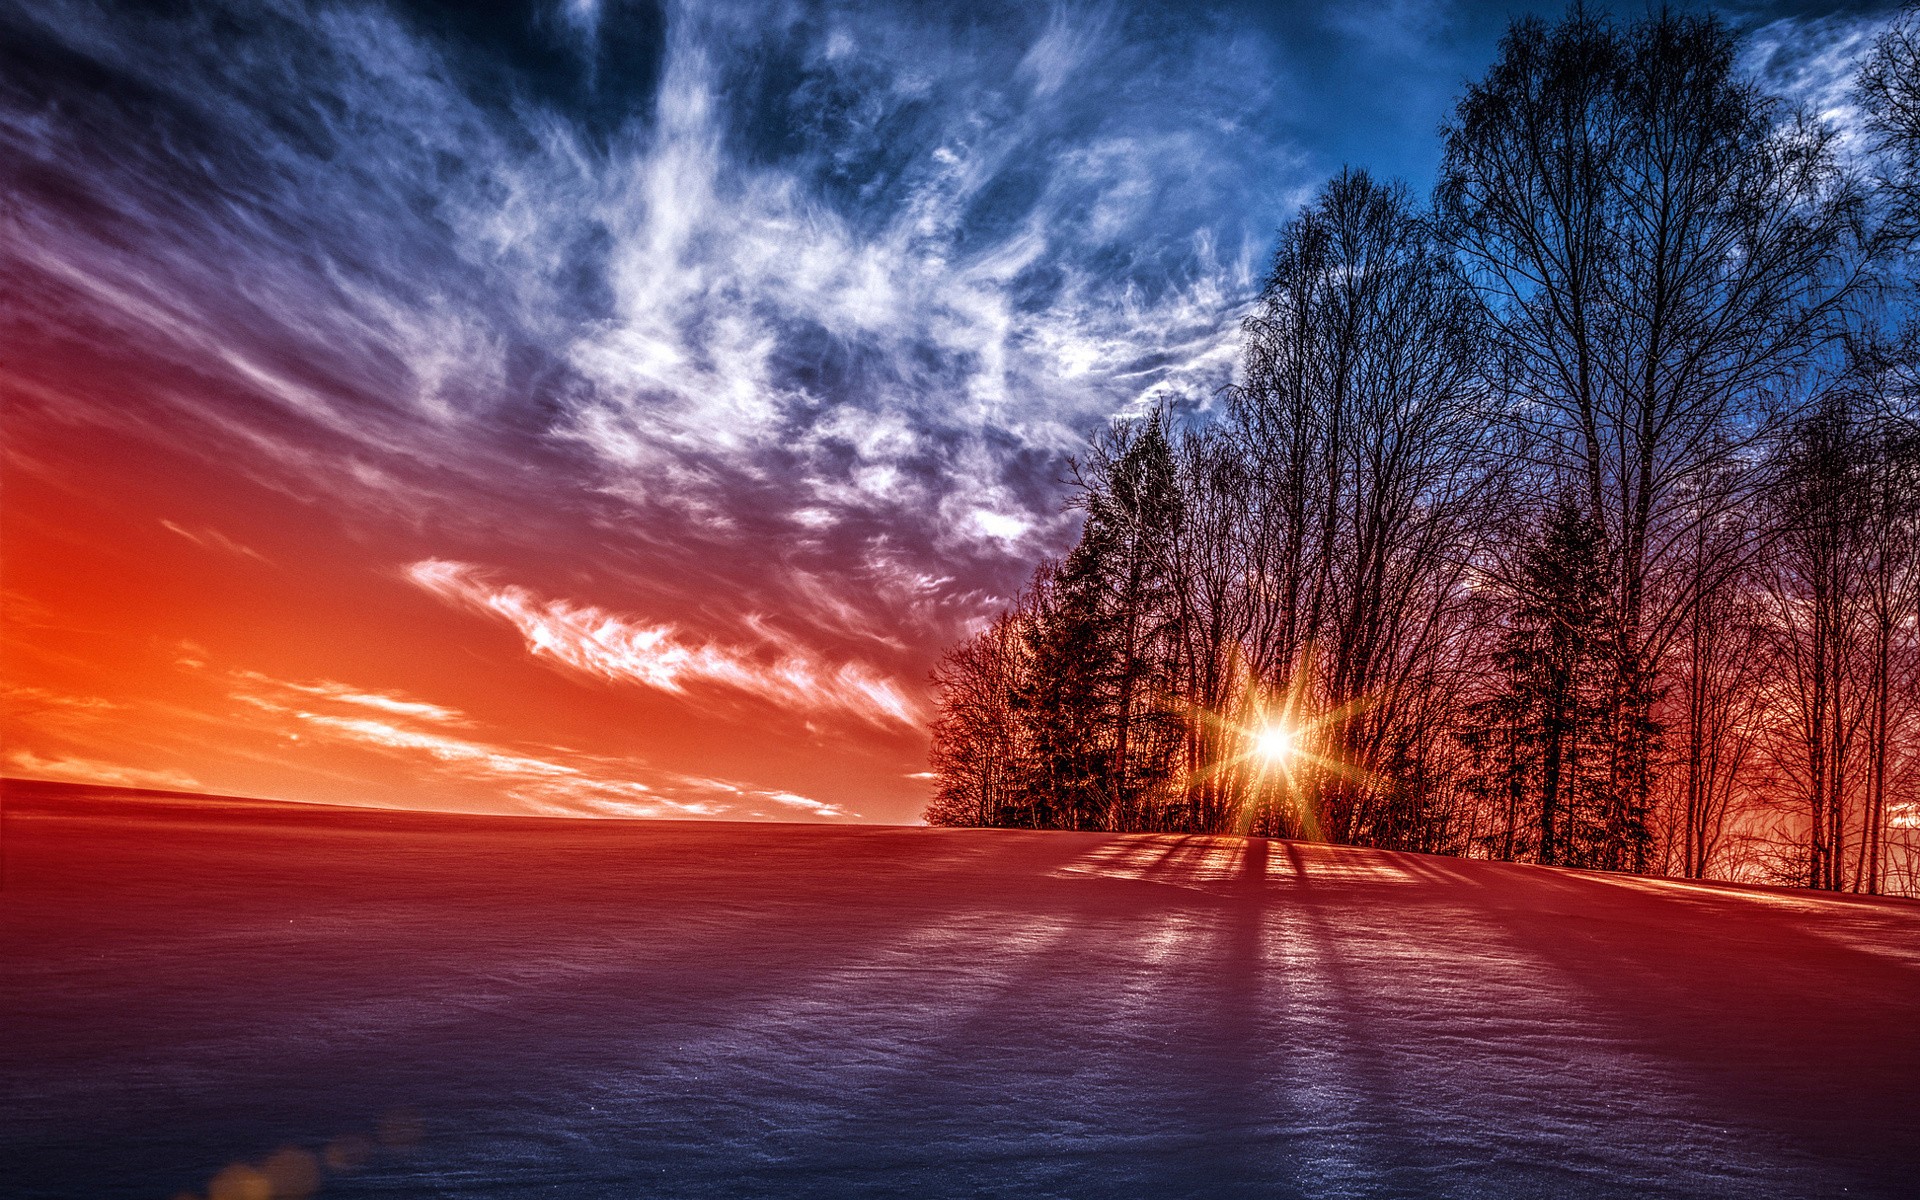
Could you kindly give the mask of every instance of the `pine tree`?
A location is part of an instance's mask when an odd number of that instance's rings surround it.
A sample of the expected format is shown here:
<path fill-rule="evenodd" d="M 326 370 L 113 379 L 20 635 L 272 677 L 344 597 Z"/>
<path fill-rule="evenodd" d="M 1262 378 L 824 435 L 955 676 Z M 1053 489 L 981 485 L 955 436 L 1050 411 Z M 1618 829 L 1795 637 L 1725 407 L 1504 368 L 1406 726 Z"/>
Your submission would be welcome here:
<path fill-rule="evenodd" d="M 1100 601 L 1101 566 L 1107 551 L 1101 540 L 1085 536 L 1065 560 L 1047 571 L 1038 588 L 1035 620 L 1026 633 L 1033 671 L 1014 699 L 1025 720 L 1035 760 L 1026 810 L 1035 827 L 1078 829 L 1096 828 L 1106 791 L 1106 762 L 1101 735 L 1105 659 L 1113 639 L 1108 615 Z"/>
<path fill-rule="evenodd" d="M 1175 739 L 1167 701 L 1169 688 L 1166 634 L 1174 609 L 1169 563 L 1172 538 L 1180 516 L 1180 502 L 1165 413 L 1135 426 L 1119 426 L 1101 449 L 1095 485 L 1087 496 L 1089 534 L 1105 551 L 1105 590 L 1114 640 L 1109 652 L 1113 733 L 1107 782 L 1109 825 L 1114 828 L 1137 827 L 1139 801 L 1164 778 Z"/>
<path fill-rule="evenodd" d="M 1176 740 L 1167 701 L 1165 634 L 1172 609 L 1167 555 L 1180 510 L 1166 418 L 1163 413 L 1143 422 L 1119 424 L 1099 443 L 1083 469 L 1081 504 L 1088 514 L 1079 543 L 1051 573 L 1029 637 L 1034 672 L 1019 701 L 1028 718 L 1041 776 L 1033 811 L 1047 823 L 1078 829 L 1140 827 L 1139 803 L 1164 777 Z"/>
<path fill-rule="evenodd" d="M 1503 676 L 1501 692 L 1482 707 L 1483 722 L 1474 739 L 1482 760 L 1491 764 L 1484 784 L 1510 816 L 1501 849 L 1505 857 L 1532 856 L 1537 862 L 1595 865 L 1605 856 L 1611 807 L 1604 797 L 1606 728 L 1611 650 L 1606 546 L 1603 533 L 1576 502 L 1564 500 L 1555 507 L 1519 566 L 1512 617 L 1495 658 Z"/>

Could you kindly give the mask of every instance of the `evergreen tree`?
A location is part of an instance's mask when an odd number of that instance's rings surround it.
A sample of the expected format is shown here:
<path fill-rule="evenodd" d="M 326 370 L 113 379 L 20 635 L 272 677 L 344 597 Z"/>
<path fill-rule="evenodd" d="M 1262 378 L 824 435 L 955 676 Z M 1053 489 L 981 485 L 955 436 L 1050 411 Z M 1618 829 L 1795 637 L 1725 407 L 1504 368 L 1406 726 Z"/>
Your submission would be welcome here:
<path fill-rule="evenodd" d="M 1164 778 L 1176 739 L 1167 702 L 1165 634 L 1172 607 L 1167 557 L 1180 510 L 1166 416 L 1159 414 L 1143 422 L 1117 424 L 1083 465 L 1081 503 L 1087 514 L 1080 542 L 1051 573 L 1029 635 L 1034 672 L 1018 701 L 1028 717 L 1042 781 L 1033 811 L 1068 829 L 1137 827 L 1140 802 Z"/>
<path fill-rule="evenodd" d="M 1512 616 L 1495 658 L 1502 673 L 1502 691 L 1482 707 L 1483 723 L 1474 735 L 1488 786 L 1509 817 L 1497 852 L 1503 857 L 1527 857 L 1546 864 L 1600 865 L 1610 836 L 1607 825 L 1612 808 L 1604 795 L 1610 662 L 1609 597 L 1604 533 L 1578 504 L 1569 499 L 1556 505 L 1518 567 Z"/>
<path fill-rule="evenodd" d="M 1101 742 L 1101 702 L 1106 655 L 1113 640 L 1109 617 L 1100 597 L 1101 566 L 1107 551 L 1098 539 L 1085 536 L 1064 561 L 1049 568 L 1037 588 L 1036 618 L 1026 633 L 1033 671 L 1013 699 L 1028 731 L 1034 759 L 1023 823 L 1046 828 L 1095 829 L 1106 795 L 1106 757 Z"/>

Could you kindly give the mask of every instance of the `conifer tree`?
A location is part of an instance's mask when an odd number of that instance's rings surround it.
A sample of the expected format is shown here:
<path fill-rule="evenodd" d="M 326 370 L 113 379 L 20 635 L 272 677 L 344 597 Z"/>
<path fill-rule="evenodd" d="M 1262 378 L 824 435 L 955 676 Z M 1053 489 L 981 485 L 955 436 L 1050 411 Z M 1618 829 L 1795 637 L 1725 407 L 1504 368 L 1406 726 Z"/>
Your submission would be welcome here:
<path fill-rule="evenodd" d="M 1602 529 L 1572 499 L 1563 499 L 1551 512 L 1516 573 L 1513 616 L 1495 657 L 1503 676 L 1501 692 L 1483 706 L 1484 725 L 1475 733 L 1495 766 L 1490 775 L 1510 816 L 1502 857 L 1521 857 L 1526 849 L 1537 862 L 1596 865 L 1607 839 L 1604 761 L 1610 652 L 1605 544 Z"/>

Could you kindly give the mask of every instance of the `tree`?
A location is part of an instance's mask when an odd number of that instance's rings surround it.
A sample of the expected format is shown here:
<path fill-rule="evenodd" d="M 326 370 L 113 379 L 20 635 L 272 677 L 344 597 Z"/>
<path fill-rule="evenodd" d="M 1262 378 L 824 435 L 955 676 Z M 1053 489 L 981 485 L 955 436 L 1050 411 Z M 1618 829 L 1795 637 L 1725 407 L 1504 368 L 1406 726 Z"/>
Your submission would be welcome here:
<path fill-rule="evenodd" d="M 1685 548 L 1689 603 L 1681 617 L 1679 634 L 1672 642 L 1666 666 L 1673 682 L 1670 722 L 1678 755 L 1676 777 L 1671 780 L 1662 828 L 1663 872 L 1689 878 L 1707 878 L 1725 847 L 1725 838 L 1739 801 L 1748 794 L 1748 772 L 1765 717 L 1760 683 L 1767 663 L 1762 615 L 1752 590 L 1751 567 L 1762 533 L 1750 506 L 1731 501 L 1728 496 L 1741 486 L 1740 471 L 1702 477 L 1689 503 L 1703 511 L 1691 524 Z"/>
<path fill-rule="evenodd" d="M 1910 5 L 1880 36 L 1861 67 L 1858 82 L 1859 96 L 1884 167 L 1881 180 L 1896 235 L 1908 241 L 1920 234 L 1920 11 Z"/>
<path fill-rule="evenodd" d="M 1031 764 L 1027 733 L 1016 709 L 1016 696 L 1031 686 L 1030 655 L 1025 631 L 1033 619 L 1030 594 L 993 620 L 986 630 L 950 649 L 932 675 L 940 713 L 933 724 L 931 760 L 940 784 L 925 818 L 934 825 L 989 826 L 1005 824 L 1025 803 Z"/>
<path fill-rule="evenodd" d="M 1876 890 L 1881 886 L 1888 829 L 1886 815 L 1901 720 L 1913 711 L 1911 666 L 1920 618 L 1920 429 L 1900 406 L 1906 392 L 1896 365 L 1861 346 L 1848 377 L 1826 390 L 1778 449 L 1769 506 L 1774 525 L 1765 561 L 1782 682 L 1778 706 L 1794 718 L 1782 732 L 1778 759 L 1803 800 L 1803 880 L 1812 887 Z"/>
<path fill-rule="evenodd" d="M 1176 476 L 1181 499 L 1181 516 L 1170 545 L 1171 598 L 1174 609 L 1167 636 L 1172 688 L 1180 703 L 1181 772 L 1184 810 L 1169 822 L 1189 831 L 1231 829 L 1246 800 L 1245 779 L 1234 768 L 1252 695 L 1245 646 L 1261 639 L 1257 625 L 1277 615 L 1249 582 L 1265 557 L 1253 467 L 1222 426 L 1212 425 L 1182 436 L 1175 445 Z"/>
<path fill-rule="evenodd" d="M 1495 480 L 1478 304 L 1405 190 L 1351 170 L 1336 177 L 1309 208 L 1283 230 L 1258 313 L 1248 320 L 1242 384 L 1230 393 L 1230 427 L 1253 465 L 1266 556 L 1257 564 L 1259 593 L 1276 615 L 1255 627 L 1269 635 L 1253 647 L 1254 671 L 1262 684 L 1307 694 L 1314 712 L 1340 714 L 1316 730 L 1316 757 L 1334 768 L 1306 772 L 1306 783 L 1321 831 L 1338 840 L 1400 845 L 1411 827 L 1402 808 L 1420 799 L 1389 781 L 1404 778 L 1418 747 L 1398 737 L 1447 646 L 1446 623 L 1466 595 L 1462 582 Z"/>
<path fill-rule="evenodd" d="M 1780 452 L 1777 479 L 1770 498 L 1775 522 L 1769 547 L 1769 581 L 1782 660 L 1791 669 L 1783 675 L 1783 702 L 1797 720 L 1778 759 L 1789 777 L 1798 780 L 1806 804 L 1805 884 L 1817 888 L 1842 888 L 1850 779 L 1857 762 L 1857 740 L 1864 715 L 1858 694 L 1862 528 L 1866 513 L 1860 466 L 1851 449 L 1861 431 L 1858 413 L 1848 392 L 1835 389 L 1794 425 Z"/>
<path fill-rule="evenodd" d="M 1165 777 L 1173 717 L 1168 707 L 1166 637 L 1174 611 L 1175 581 L 1169 571 L 1169 557 L 1182 515 L 1166 411 L 1162 408 L 1144 421 L 1115 424 L 1095 446 L 1082 474 L 1087 523 L 1077 554 L 1085 553 L 1084 566 L 1103 600 L 1112 643 L 1103 650 L 1108 665 L 1112 724 L 1107 811 L 1108 828 L 1129 828 L 1141 799 Z"/>
<path fill-rule="evenodd" d="M 1850 301 L 1865 284 L 1864 192 L 1835 162 L 1832 130 L 1812 121 L 1783 118 L 1777 104 L 1735 74 L 1735 39 L 1716 18 L 1661 11 L 1625 28 L 1577 8 L 1555 25 L 1527 18 L 1513 24 L 1488 75 L 1470 88 L 1444 133 L 1444 161 L 1436 199 L 1446 236 L 1473 271 L 1492 317 L 1517 356 L 1531 430 L 1547 448 L 1543 467 L 1578 477 L 1589 517 L 1605 529 L 1614 644 L 1607 760 L 1616 829 L 1644 828 L 1657 750 L 1651 711 L 1662 689 L 1655 674 L 1692 601 L 1683 548 L 1691 525 L 1708 517 L 1685 503 L 1699 477 L 1737 467 L 1768 428 L 1767 389 L 1810 361 L 1837 331 Z M 1611 847 L 1605 865 L 1645 869 L 1645 842 Z"/>
<path fill-rule="evenodd" d="M 1867 627 L 1867 790 L 1859 856 L 1854 869 L 1855 889 L 1875 893 L 1882 891 L 1888 838 L 1888 808 L 1894 780 L 1902 716 L 1908 717 L 1907 741 L 1918 733 L 1911 724 L 1920 690 L 1914 659 L 1920 648 L 1920 425 L 1910 415 L 1880 409 L 1869 437 L 1863 485 L 1865 559 L 1863 581 Z M 1874 382 L 1885 387 L 1884 372 Z"/>
<path fill-rule="evenodd" d="M 1133 827 L 1139 803 L 1165 776 L 1172 743 L 1164 641 L 1172 608 L 1168 556 L 1180 513 L 1166 413 L 1137 422 L 1116 422 L 1079 467 L 1080 504 L 1087 514 L 1079 542 L 1034 588 L 1036 603 L 1025 641 L 1032 666 L 1013 703 L 1025 713 L 1044 787 L 1033 811 L 1071 829 Z"/>
<path fill-rule="evenodd" d="M 1613 812 L 1606 769 L 1612 646 L 1604 532 L 1575 500 L 1563 500 L 1553 508 L 1517 568 L 1511 620 L 1496 657 L 1505 688 L 1481 706 L 1481 724 L 1471 735 L 1486 764 L 1486 785 L 1504 802 L 1507 818 L 1500 857 L 1530 857 L 1543 864 L 1597 865 L 1615 832 L 1607 826 Z"/>
<path fill-rule="evenodd" d="M 1910 9 L 1873 48 L 1858 92 L 1881 168 L 1873 181 L 1840 165 L 1831 129 L 1765 95 L 1735 70 L 1737 42 L 1715 18 L 1660 11 L 1623 23 L 1576 8 L 1559 21 L 1518 20 L 1444 131 L 1443 170 L 1429 211 L 1399 186 L 1344 170 L 1282 227 L 1224 406 L 1115 422 L 1077 465 L 1081 536 L 1012 609 L 941 665 L 936 818 L 1076 828 L 1236 831 L 1709 878 L 1771 879 L 1872 891 L 1920 886 L 1920 577 L 1920 326 L 1896 334 L 1878 302 L 1920 225 L 1920 16 Z M 1273 753 L 1272 724 L 1287 725 L 1289 751 Z"/>

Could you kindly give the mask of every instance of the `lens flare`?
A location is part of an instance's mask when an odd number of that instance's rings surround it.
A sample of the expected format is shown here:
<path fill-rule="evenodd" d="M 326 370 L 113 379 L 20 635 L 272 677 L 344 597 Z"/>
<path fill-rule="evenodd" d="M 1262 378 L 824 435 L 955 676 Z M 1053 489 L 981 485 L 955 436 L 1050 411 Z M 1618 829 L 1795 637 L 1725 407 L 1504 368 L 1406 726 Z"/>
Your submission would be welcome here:
<path fill-rule="evenodd" d="M 1235 815 L 1236 832 L 1278 831 L 1278 836 L 1322 840 L 1321 818 L 1328 797 L 1340 791 L 1378 787 L 1381 781 L 1345 751 L 1343 725 L 1370 707 L 1369 697 L 1361 696 L 1330 704 L 1313 696 L 1315 654 L 1309 645 L 1284 681 L 1263 681 L 1246 671 L 1243 689 L 1235 700 L 1219 709 L 1192 708 L 1186 713 L 1208 753 L 1203 765 L 1190 769 L 1185 786 L 1203 796 L 1199 803 L 1219 806 L 1211 810 Z"/>
<path fill-rule="evenodd" d="M 1267 725 L 1257 731 L 1254 737 L 1254 748 L 1257 755 L 1268 765 L 1276 764 L 1292 756 L 1295 751 L 1295 736 L 1291 730 L 1279 725 Z"/>

